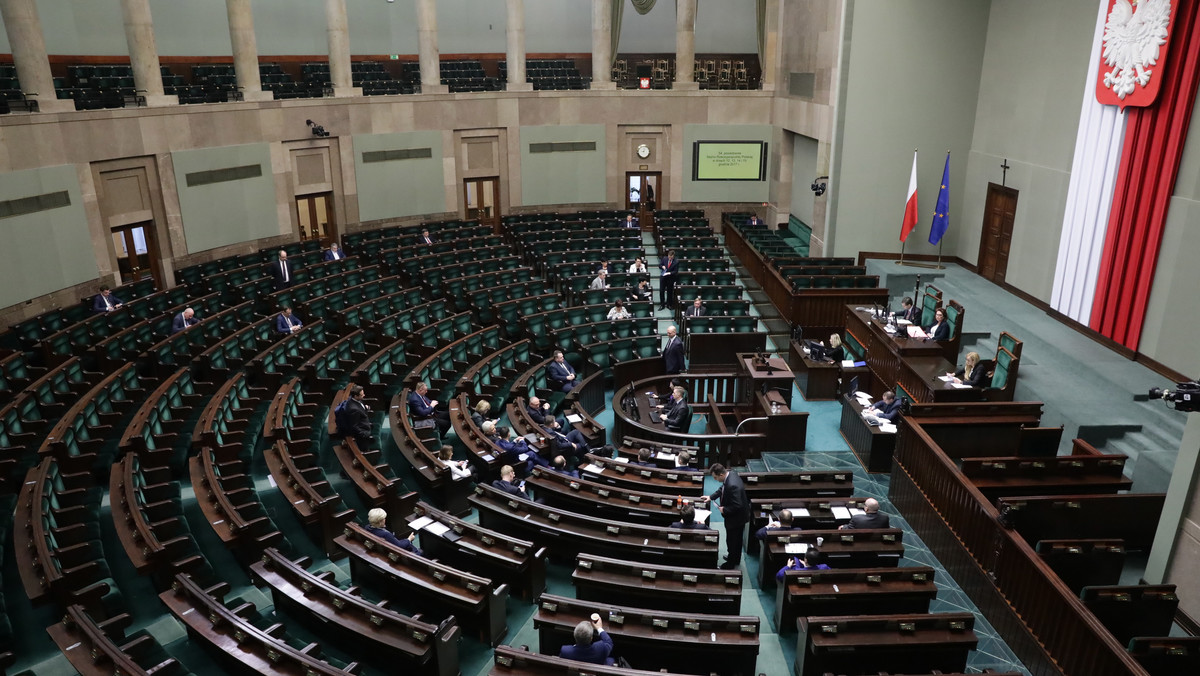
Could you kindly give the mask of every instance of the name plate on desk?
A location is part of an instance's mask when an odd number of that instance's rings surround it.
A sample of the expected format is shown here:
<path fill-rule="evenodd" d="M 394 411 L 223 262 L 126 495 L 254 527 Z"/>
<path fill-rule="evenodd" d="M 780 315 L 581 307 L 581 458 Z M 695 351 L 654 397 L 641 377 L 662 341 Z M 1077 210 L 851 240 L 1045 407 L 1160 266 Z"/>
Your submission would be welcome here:
<path fill-rule="evenodd" d="M 698 632 L 700 629 L 700 623 L 696 621 L 691 621 L 689 620 L 684 622 L 683 626 L 685 631 L 693 631 Z"/>
<path fill-rule="evenodd" d="M 694 584 L 698 582 L 698 576 L 693 574 L 684 574 L 682 577 L 683 583 Z"/>
<path fill-rule="evenodd" d="M 649 570 L 641 570 L 641 576 L 646 579 L 651 580 L 656 580 L 656 572 Z"/>
<path fill-rule="evenodd" d="M 618 535 L 620 532 L 620 528 L 617 526 L 607 526 L 605 531 L 609 534 L 614 535 Z"/>
<path fill-rule="evenodd" d="M 669 622 L 665 619 L 655 618 L 652 621 L 653 628 L 666 629 L 669 627 Z"/>

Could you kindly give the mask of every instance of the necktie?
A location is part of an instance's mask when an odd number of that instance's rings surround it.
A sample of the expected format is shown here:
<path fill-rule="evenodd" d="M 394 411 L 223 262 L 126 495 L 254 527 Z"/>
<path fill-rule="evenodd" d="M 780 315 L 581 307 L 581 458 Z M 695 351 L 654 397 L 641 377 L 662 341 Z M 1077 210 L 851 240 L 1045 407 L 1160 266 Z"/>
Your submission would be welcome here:
<path fill-rule="evenodd" d="M 281 261 L 281 269 L 283 274 L 283 278 L 284 282 L 290 281 L 287 266 L 285 261 Z"/>
<path fill-rule="evenodd" d="M 101 297 L 104 299 L 105 305 L 107 310 L 112 310 L 113 306 L 106 295 Z"/>

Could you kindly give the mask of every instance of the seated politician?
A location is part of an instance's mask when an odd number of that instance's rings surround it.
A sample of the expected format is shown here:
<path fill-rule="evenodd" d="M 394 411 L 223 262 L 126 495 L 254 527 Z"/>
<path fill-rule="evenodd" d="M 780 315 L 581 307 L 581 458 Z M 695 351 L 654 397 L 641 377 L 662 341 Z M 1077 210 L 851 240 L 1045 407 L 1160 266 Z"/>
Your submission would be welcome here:
<path fill-rule="evenodd" d="M 670 528 L 704 530 L 712 530 L 709 526 L 703 523 L 696 522 L 695 517 L 695 507 L 689 504 L 683 507 L 680 514 L 681 520 L 670 524 Z"/>
<path fill-rule="evenodd" d="M 696 297 L 692 305 L 685 310 L 684 315 L 688 317 L 701 317 L 707 315 L 707 309 L 700 297 Z"/>
<path fill-rule="evenodd" d="M 440 402 L 428 398 L 428 385 L 424 382 L 418 382 L 414 390 L 409 393 L 407 400 L 410 414 L 414 421 L 413 428 L 428 428 L 436 425 L 442 435 L 446 434 L 451 425 L 448 413 L 436 409 Z"/>
<path fill-rule="evenodd" d="M 175 317 L 172 324 L 171 333 L 176 334 L 199 323 L 199 319 L 195 318 L 193 309 L 189 307 Z"/>
<path fill-rule="evenodd" d="M 415 546 L 416 532 L 412 532 L 406 539 L 397 538 L 391 531 L 386 528 L 387 512 L 380 508 L 373 508 L 368 513 L 368 520 L 367 531 L 400 548 L 420 556 L 424 556 L 423 551 Z"/>
<path fill-rule="evenodd" d="M 797 570 L 801 571 L 814 570 L 829 570 L 830 566 L 823 564 L 810 565 L 808 559 L 809 554 L 800 554 L 794 557 L 789 557 L 786 564 L 776 573 L 776 582 L 783 582 L 786 572 L 790 570 Z"/>
<path fill-rule="evenodd" d="M 638 284 L 631 292 L 630 297 L 630 302 L 647 301 L 653 300 L 652 290 L 648 280 L 641 280 Z"/>
<path fill-rule="evenodd" d="M 915 306 L 912 297 L 904 297 L 901 302 L 902 310 L 897 313 L 893 313 L 894 317 L 899 320 L 904 320 L 914 324 L 919 324 L 920 314 L 919 310 Z"/>
<path fill-rule="evenodd" d="M 943 308 L 938 308 L 935 312 L 935 322 L 932 326 L 925 328 L 925 333 L 931 338 L 936 341 L 946 341 L 950 340 L 950 326 L 946 318 L 946 314 Z"/>
<path fill-rule="evenodd" d="M 541 426 L 544 434 L 551 443 L 551 447 L 555 453 L 562 453 L 581 459 L 586 455 L 589 449 L 586 437 L 577 429 L 564 430 L 558 421 L 552 417 L 548 417 L 545 423 Z"/>
<path fill-rule="evenodd" d="M 605 290 L 611 288 L 607 281 L 607 269 L 601 269 L 589 285 L 589 290 Z"/>
<path fill-rule="evenodd" d="M 624 306 L 622 299 L 617 299 L 614 306 L 609 311 L 607 315 L 607 319 L 612 320 L 619 320 L 628 319 L 632 316 Z"/>
<path fill-rule="evenodd" d="M 547 421 L 554 420 L 554 416 L 551 410 L 551 406 L 549 402 L 542 402 L 539 397 L 534 396 L 529 398 L 526 409 L 529 418 L 535 423 L 541 425 L 546 424 Z"/>
<path fill-rule="evenodd" d="M 527 441 L 523 438 L 512 439 L 510 428 L 503 426 L 498 426 L 492 422 L 485 422 L 480 431 L 500 450 L 501 454 L 499 461 L 508 465 L 519 466 L 523 468 L 523 475 L 528 474 L 536 463 L 532 457 L 537 454 L 528 445 Z"/>
<path fill-rule="evenodd" d="M 500 474 L 500 478 L 492 482 L 492 486 L 497 489 L 512 496 L 527 499 L 529 498 L 523 481 L 518 483 L 516 480 L 516 474 L 513 466 L 507 464 L 501 467 Z"/>
<path fill-rule="evenodd" d="M 110 287 L 106 285 L 101 287 L 99 294 L 95 295 L 92 310 L 95 312 L 109 312 L 119 308 L 123 305 L 123 301 L 111 293 Z"/>
<path fill-rule="evenodd" d="M 565 645 L 561 648 L 559 657 L 599 665 L 615 665 L 615 660 L 610 656 L 613 649 L 613 641 L 604 629 L 601 618 L 598 614 L 593 614 L 590 623 L 587 619 L 580 621 L 574 631 L 574 645 Z"/>
<path fill-rule="evenodd" d="M 298 317 L 294 315 L 290 307 L 284 307 L 276 319 L 276 332 L 285 335 L 289 335 L 298 331 L 303 327 L 302 321 Z"/>
<path fill-rule="evenodd" d="M 670 409 L 666 411 L 665 418 L 665 425 L 667 430 L 677 432 L 687 432 L 690 427 L 692 415 L 691 409 L 686 400 L 686 390 L 682 387 L 675 387 L 673 393 L 674 403 Z"/>
<path fill-rule="evenodd" d="M 967 353 L 964 358 L 964 366 L 957 371 L 953 376 L 953 382 L 960 384 L 965 384 L 975 388 L 984 388 L 989 381 L 985 372 L 985 368 L 980 365 L 980 355 L 976 352 L 972 351 Z"/>
<path fill-rule="evenodd" d="M 323 261 L 334 261 L 343 259 L 347 256 L 339 249 L 339 245 L 335 242 L 333 242 L 328 250 L 323 253 Z"/>
<path fill-rule="evenodd" d="M 758 541 L 763 541 L 771 530 L 784 529 L 792 529 L 794 516 L 790 509 L 784 509 L 779 512 L 779 516 L 778 520 L 772 519 L 763 527 L 755 531 L 753 536 Z"/>
<path fill-rule="evenodd" d="M 880 400 L 864 411 L 864 415 L 872 415 L 877 418 L 894 422 L 901 409 L 901 403 L 893 391 L 889 390 L 884 392 Z"/>
<path fill-rule="evenodd" d="M 576 373 L 574 368 L 567 362 L 561 350 L 555 350 L 553 357 L 553 361 L 548 365 L 546 375 L 550 385 L 553 389 L 564 392 L 570 392 L 576 385 Z"/>
<path fill-rule="evenodd" d="M 857 514 L 851 517 L 850 522 L 839 527 L 840 530 L 863 529 L 885 529 L 890 527 L 890 520 L 887 514 L 879 512 L 880 506 L 879 502 L 874 498 L 867 498 L 863 504 L 863 514 Z"/>
<path fill-rule="evenodd" d="M 472 420 L 476 426 L 481 428 L 484 423 L 489 420 L 493 421 L 498 420 L 489 417 L 491 410 L 491 405 L 489 401 L 485 399 L 481 399 L 474 407 L 470 415 Z"/>
<path fill-rule="evenodd" d="M 572 470 L 568 468 L 566 458 L 562 455 L 556 455 L 551 462 L 551 469 L 556 472 L 575 479 L 579 479 L 581 474 L 576 470 Z"/>
<path fill-rule="evenodd" d="M 691 457 L 690 453 L 687 451 L 679 451 L 675 457 L 675 469 L 682 471 L 700 471 L 700 469 L 690 465 Z"/>

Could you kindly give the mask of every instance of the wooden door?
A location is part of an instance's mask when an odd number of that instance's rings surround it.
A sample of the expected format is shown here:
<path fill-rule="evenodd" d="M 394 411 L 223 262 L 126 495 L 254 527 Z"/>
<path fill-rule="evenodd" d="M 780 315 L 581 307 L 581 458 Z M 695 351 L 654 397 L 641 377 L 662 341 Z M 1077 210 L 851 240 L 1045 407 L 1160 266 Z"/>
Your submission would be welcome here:
<path fill-rule="evenodd" d="M 1011 243 L 1018 194 L 1017 190 L 989 182 L 978 261 L 978 273 L 985 278 L 998 284 L 1004 282 Z"/>
<path fill-rule="evenodd" d="M 653 229 L 654 221 L 654 214 L 658 205 L 659 192 L 661 185 L 661 172 L 627 172 L 626 187 L 626 208 L 633 212 L 638 219 L 642 230 L 648 231 Z"/>
<path fill-rule="evenodd" d="M 301 196 L 296 198 L 301 242 L 316 238 L 320 241 L 322 247 L 327 247 L 337 240 L 337 233 L 332 206 L 332 193 L 326 193 Z"/>
<path fill-rule="evenodd" d="M 492 227 L 494 231 L 499 232 L 500 219 L 499 210 L 499 178 L 494 176 L 489 178 L 476 178 L 464 179 L 464 189 L 465 219 L 470 220 L 476 220 L 482 225 L 487 225 Z"/>
<path fill-rule="evenodd" d="M 114 248 L 117 258 L 117 265 L 121 284 L 127 284 L 147 278 L 153 278 L 157 289 L 163 287 L 154 262 L 158 260 L 158 253 L 154 235 L 153 221 L 118 226 L 111 229 Z"/>

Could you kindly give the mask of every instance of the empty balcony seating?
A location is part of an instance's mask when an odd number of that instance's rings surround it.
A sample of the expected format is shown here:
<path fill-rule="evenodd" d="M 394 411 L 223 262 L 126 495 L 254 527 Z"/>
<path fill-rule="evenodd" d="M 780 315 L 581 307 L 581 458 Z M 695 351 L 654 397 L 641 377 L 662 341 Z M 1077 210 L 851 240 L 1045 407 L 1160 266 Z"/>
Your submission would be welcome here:
<path fill-rule="evenodd" d="M 450 92 L 465 92 L 498 91 L 502 89 L 500 81 L 496 78 L 486 76 L 480 62 L 476 60 L 465 60 L 463 61 L 441 61 L 440 66 L 440 76 L 443 84 L 448 86 Z"/>
<path fill-rule="evenodd" d="M 590 79 L 581 75 L 573 59 L 531 59 L 526 62 L 526 78 L 533 86 L 534 90 L 584 90 L 589 88 Z M 500 81 L 507 82 L 507 61 L 500 61 L 498 65 L 499 69 Z"/>

